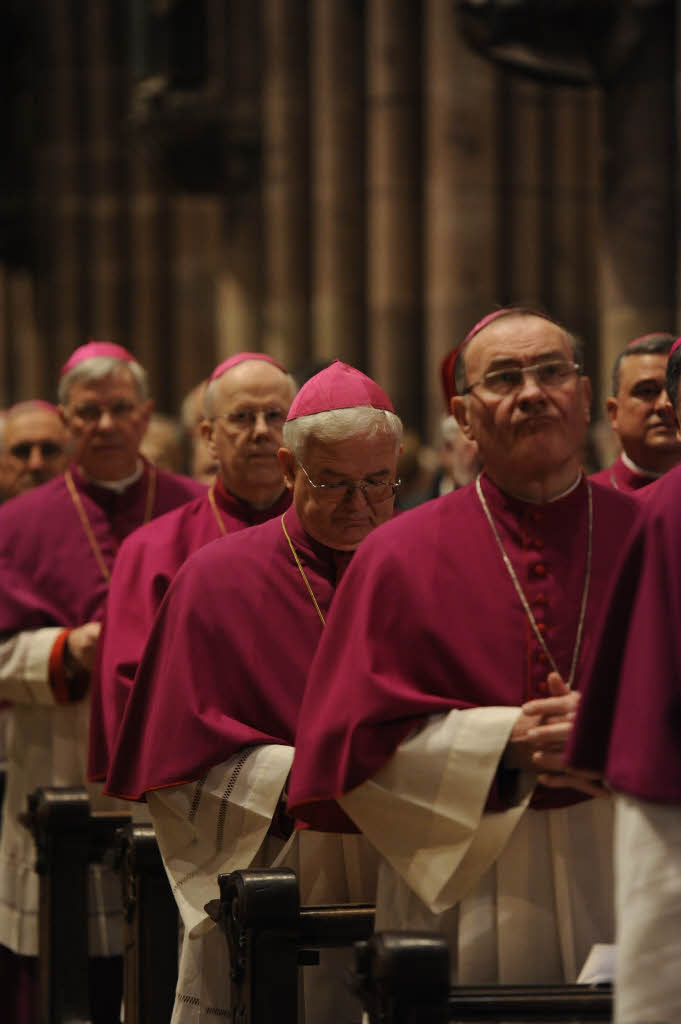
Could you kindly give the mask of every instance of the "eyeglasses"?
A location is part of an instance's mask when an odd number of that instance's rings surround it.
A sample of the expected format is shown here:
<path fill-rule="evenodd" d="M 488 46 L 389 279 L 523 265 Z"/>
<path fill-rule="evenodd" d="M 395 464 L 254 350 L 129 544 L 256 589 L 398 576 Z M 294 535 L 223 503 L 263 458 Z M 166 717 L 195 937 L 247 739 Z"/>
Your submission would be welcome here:
<path fill-rule="evenodd" d="M 222 419 L 238 431 L 253 430 L 258 418 L 261 414 L 264 419 L 266 426 L 271 429 L 280 429 L 284 424 L 286 417 L 286 413 L 280 409 L 269 409 L 267 410 L 243 410 L 231 413 L 224 413 L 216 415 L 213 419 Z"/>
<path fill-rule="evenodd" d="M 107 411 L 113 420 L 123 421 L 132 417 L 135 413 L 139 411 L 139 406 L 129 401 L 118 401 L 109 406 L 101 406 L 94 403 L 77 406 L 73 411 L 73 415 L 87 424 L 95 424 L 99 422 L 103 413 Z"/>
<path fill-rule="evenodd" d="M 28 461 L 34 448 L 38 448 L 43 458 L 52 458 L 62 454 L 63 448 L 55 442 L 50 441 L 34 442 L 27 441 L 17 443 L 9 448 L 9 453 L 14 457 L 22 461 Z"/>
<path fill-rule="evenodd" d="M 356 489 L 360 490 L 369 504 L 379 504 L 393 498 L 402 483 L 399 478 L 393 482 L 362 479 L 358 480 L 343 480 L 331 483 L 315 483 L 302 463 L 298 462 L 312 488 L 316 491 L 319 500 L 331 503 L 338 503 L 353 496 Z"/>
<path fill-rule="evenodd" d="M 464 395 L 469 394 L 475 387 L 482 386 L 494 394 L 501 396 L 507 396 L 521 389 L 524 383 L 525 374 L 532 374 L 538 387 L 547 390 L 561 388 L 572 377 L 581 371 L 581 366 L 577 363 L 565 360 L 543 362 L 528 366 L 512 366 L 484 374 L 481 379 L 466 386 L 463 391 Z"/>

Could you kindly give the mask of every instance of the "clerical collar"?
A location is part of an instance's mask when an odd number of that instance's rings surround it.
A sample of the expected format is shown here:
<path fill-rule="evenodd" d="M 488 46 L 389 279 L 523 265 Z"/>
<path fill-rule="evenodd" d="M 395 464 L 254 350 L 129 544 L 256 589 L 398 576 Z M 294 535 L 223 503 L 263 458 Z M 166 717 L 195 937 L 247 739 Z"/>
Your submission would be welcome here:
<path fill-rule="evenodd" d="M 626 453 L 622 450 L 621 455 L 622 462 L 629 470 L 637 475 L 652 479 L 658 479 L 665 474 L 649 471 L 639 466 L 630 459 Z"/>
<path fill-rule="evenodd" d="M 104 489 L 110 490 L 116 493 L 121 494 L 137 481 L 143 475 L 144 469 L 143 461 L 138 459 L 136 469 L 133 474 L 121 480 L 111 481 L 100 480 L 90 476 L 79 466 L 79 471 L 86 481 Z"/>
<path fill-rule="evenodd" d="M 524 502 L 528 504 L 539 505 L 550 504 L 564 498 L 577 489 L 581 482 L 582 478 L 582 473 L 580 469 L 576 478 L 573 484 L 563 491 L 556 495 L 545 501 L 534 500 L 527 497 L 517 495 L 510 491 L 504 492 L 516 500 Z"/>
<path fill-rule="evenodd" d="M 227 489 L 219 472 L 215 478 L 215 491 L 231 509 L 237 509 L 253 518 L 261 517 L 263 521 L 277 514 L 280 507 L 282 512 L 290 503 L 290 495 L 288 489 L 284 486 L 276 499 L 265 506 L 254 505 Z"/>

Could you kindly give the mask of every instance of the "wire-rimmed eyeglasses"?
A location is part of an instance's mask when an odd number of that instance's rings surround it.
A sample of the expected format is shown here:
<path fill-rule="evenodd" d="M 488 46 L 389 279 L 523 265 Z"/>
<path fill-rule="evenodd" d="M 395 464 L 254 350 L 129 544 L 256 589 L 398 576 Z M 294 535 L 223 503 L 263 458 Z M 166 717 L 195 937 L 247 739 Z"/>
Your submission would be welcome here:
<path fill-rule="evenodd" d="M 298 459 L 298 464 L 303 471 L 309 483 L 321 500 L 337 503 L 353 496 L 356 489 L 360 490 L 370 505 L 379 504 L 390 499 L 395 495 L 401 484 L 399 477 L 395 482 L 363 479 L 357 480 L 342 480 L 330 483 L 314 483 L 305 467 Z"/>
<path fill-rule="evenodd" d="M 576 362 L 565 360 L 552 360 L 527 366 L 511 366 L 485 373 L 481 379 L 466 386 L 463 390 L 464 395 L 468 394 L 476 387 L 482 386 L 494 394 L 502 396 L 507 396 L 521 389 L 524 383 L 525 374 L 532 374 L 538 387 L 548 390 L 563 387 L 569 379 L 581 371 L 581 366 Z"/>

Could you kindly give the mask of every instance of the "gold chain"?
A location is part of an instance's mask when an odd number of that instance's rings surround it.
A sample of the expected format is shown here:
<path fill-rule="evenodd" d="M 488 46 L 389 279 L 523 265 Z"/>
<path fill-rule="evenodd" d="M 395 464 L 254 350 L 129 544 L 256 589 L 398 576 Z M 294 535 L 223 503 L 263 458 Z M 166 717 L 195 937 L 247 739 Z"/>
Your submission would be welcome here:
<path fill-rule="evenodd" d="M 554 659 L 545 642 L 511 562 L 507 554 L 481 487 L 479 474 L 476 480 L 476 491 L 495 538 L 504 562 L 534 633 L 554 671 L 560 674 Z M 586 480 L 588 516 L 586 572 L 578 623 L 569 676 L 567 682 L 568 688 L 572 689 L 580 649 L 588 599 L 591 572 L 592 550 L 593 507 L 591 485 Z"/>
<path fill-rule="evenodd" d="M 67 470 L 64 475 L 66 484 L 92 550 L 101 572 L 107 583 L 111 582 L 111 575 L 105 561 L 99 544 L 95 536 L 86 511 L 72 477 L 71 471 Z M 156 483 L 156 467 L 152 465 L 150 469 L 147 491 L 143 524 L 149 522 L 153 511 Z"/>
<path fill-rule="evenodd" d="M 208 493 L 209 501 L 213 511 L 219 529 L 223 537 L 227 533 L 225 525 L 215 499 L 214 493 L 216 482 L 214 481 L 210 488 Z"/>
<path fill-rule="evenodd" d="M 282 528 L 298 568 L 323 626 L 325 626 L 325 619 L 314 594 L 308 579 L 292 541 L 285 526 L 284 515 L 282 515 L 281 520 Z"/>

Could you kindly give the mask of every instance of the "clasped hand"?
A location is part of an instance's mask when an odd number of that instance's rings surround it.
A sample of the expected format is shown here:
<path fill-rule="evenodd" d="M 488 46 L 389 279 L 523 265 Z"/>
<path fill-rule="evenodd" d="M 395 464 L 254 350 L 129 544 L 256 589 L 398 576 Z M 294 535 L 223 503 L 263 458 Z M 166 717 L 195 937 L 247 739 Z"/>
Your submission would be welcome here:
<path fill-rule="evenodd" d="M 609 792 L 602 784 L 597 774 L 578 771 L 569 767 L 564 760 L 565 751 L 576 714 L 580 696 L 578 692 L 570 690 L 556 671 L 548 675 L 549 697 L 529 701 L 522 706 L 520 715 L 513 729 L 504 754 L 504 767 L 518 771 L 534 771 L 538 773 L 538 781 L 546 786 L 554 788 L 573 788 L 595 797 L 609 797 Z"/>

